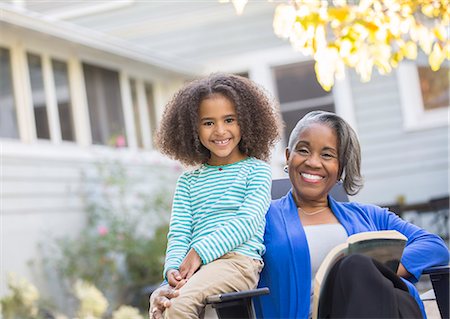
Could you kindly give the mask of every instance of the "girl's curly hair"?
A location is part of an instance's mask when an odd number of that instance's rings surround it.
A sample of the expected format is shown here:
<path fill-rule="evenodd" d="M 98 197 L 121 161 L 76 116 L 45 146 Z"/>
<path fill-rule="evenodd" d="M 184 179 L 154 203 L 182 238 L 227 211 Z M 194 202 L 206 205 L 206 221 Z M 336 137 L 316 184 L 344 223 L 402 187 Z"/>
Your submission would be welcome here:
<path fill-rule="evenodd" d="M 277 110 L 278 106 L 276 102 L 270 98 L 263 89 L 247 78 L 230 74 L 216 73 L 204 78 L 192 81 L 179 90 L 166 106 L 156 137 L 156 145 L 161 152 L 187 165 L 204 164 L 210 157 L 210 151 L 201 144 L 198 131 L 198 114 L 200 103 L 205 99 L 215 94 L 219 94 L 230 100 L 235 106 L 242 137 L 239 146 L 240 151 L 246 155 L 267 161 L 270 155 L 272 147 L 278 139 L 280 124 Z"/>

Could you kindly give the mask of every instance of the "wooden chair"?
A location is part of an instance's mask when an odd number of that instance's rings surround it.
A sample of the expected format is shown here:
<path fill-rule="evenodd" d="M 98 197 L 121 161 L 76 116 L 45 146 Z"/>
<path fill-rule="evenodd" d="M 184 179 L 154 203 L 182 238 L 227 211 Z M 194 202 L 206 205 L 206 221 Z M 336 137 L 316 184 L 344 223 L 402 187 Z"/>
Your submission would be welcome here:
<path fill-rule="evenodd" d="M 268 288 L 261 288 L 252 290 L 209 296 L 207 301 L 215 309 L 219 319 L 230 319 L 245 318 L 252 319 L 256 318 L 252 298 L 261 295 L 270 293 Z M 432 283 L 434 292 L 440 313 L 442 318 L 449 318 L 449 272 L 450 266 L 446 266 L 430 267 L 423 272 L 429 275 Z M 280 179 L 278 180 L 273 180 L 271 193 L 272 199 L 278 199 L 285 195 L 291 187 L 290 179 Z M 345 202 L 350 201 L 342 186 L 338 183 L 330 192 L 331 196 L 338 201 Z"/>

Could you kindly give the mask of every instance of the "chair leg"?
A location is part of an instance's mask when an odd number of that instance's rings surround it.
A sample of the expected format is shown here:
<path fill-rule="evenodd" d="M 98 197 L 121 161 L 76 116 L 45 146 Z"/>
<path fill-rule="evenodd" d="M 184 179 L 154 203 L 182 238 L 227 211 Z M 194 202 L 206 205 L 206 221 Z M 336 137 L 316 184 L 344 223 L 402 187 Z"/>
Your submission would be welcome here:
<path fill-rule="evenodd" d="M 224 302 L 211 305 L 216 309 L 216 311 L 219 319 L 254 319 L 256 318 L 252 300 L 251 298 L 245 298 L 240 300 L 234 301 Z"/>
<path fill-rule="evenodd" d="M 429 274 L 435 293 L 436 297 L 436 301 L 440 312 L 443 319 L 445 318 L 449 318 L 449 286 L 450 282 L 449 277 L 449 272 L 445 273 L 435 273 Z"/>

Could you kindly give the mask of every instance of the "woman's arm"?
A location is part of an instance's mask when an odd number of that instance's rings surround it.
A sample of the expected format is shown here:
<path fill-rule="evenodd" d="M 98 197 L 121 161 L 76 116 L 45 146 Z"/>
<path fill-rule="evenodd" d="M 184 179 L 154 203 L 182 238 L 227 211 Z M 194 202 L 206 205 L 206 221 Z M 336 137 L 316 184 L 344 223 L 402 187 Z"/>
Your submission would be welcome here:
<path fill-rule="evenodd" d="M 405 235 L 408 239 L 402 258 L 398 274 L 415 282 L 419 279 L 424 269 L 432 266 L 448 264 L 449 260 L 449 252 L 443 240 L 438 236 L 428 232 L 415 225 L 405 221 L 393 213 L 385 209 L 377 208 L 381 211 L 377 212 L 379 225 L 381 229 L 390 230 L 396 230 Z"/>
<path fill-rule="evenodd" d="M 412 274 L 408 272 L 404 266 L 400 263 L 399 264 L 397 271 L 397 275 L 406 279 L 411 277 L 412 275 Z"/>

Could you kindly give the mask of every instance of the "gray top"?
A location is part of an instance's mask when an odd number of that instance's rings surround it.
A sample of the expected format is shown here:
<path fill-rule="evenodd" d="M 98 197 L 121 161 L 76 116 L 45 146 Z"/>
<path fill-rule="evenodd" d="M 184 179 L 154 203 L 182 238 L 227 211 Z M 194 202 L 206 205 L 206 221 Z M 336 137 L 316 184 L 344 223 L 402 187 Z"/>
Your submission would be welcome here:
<path fill-rule="evenodd" d="M 312 280 L 311 283 L 311 300 L 309 317 L 311 318 L 312 313 L 312 309 L 314 286 L 314 279 L 317 271 L 323 261 L 330 250 L 336 246 L 346 241 L 348 237 L 346 231 L 342 225 L 337 223 L 338 224 L 327 224 L 304 226 L 304 228 L 310 252 Z"/>

